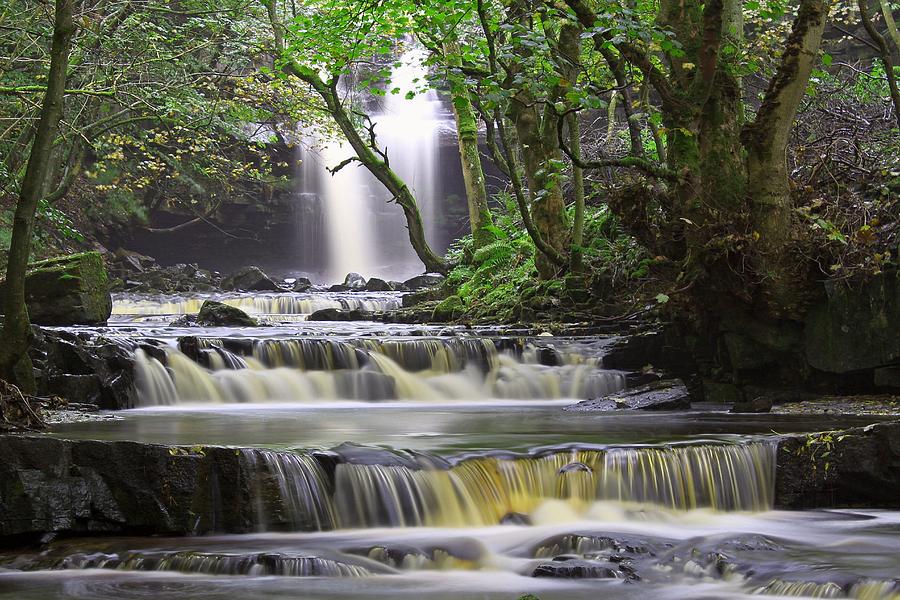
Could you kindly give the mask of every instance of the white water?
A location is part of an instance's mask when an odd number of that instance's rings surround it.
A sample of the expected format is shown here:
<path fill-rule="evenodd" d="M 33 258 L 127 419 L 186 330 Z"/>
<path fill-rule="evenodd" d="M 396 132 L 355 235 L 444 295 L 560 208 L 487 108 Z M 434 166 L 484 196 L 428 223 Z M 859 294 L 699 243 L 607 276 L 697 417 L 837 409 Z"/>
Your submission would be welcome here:
<path fill-rule="evenodd" d="M 313 136 L 300 171 L 300 192 L 318 194 L 322 199 L 327 227 L 328 257 L 323 280 L 330 282 L 341 281 L 349 271 L 389 279 L 402 279 L 421 273 L 423 266 L 410 246 L 404 213 L 392 200 L 392 196 L 366 169 L 356 162 L 347 165 L 335 174 L 328 171 L 354 155 L 346 143 Z M 391 168 L 407 183 L 419 203 L 429 241 L 440 248 L 448 242 L 437 238 L 437 219 L 440 213 L 438 162 L 439 136 L 442 129 L 452 128 L 451 117 L 443 107 L 436 92 L 423 89 L 428 69 L 421 63 L 426 56 L 422 48 L 412 47 L 403 52 L 394 71 L 385 96 L 372 116 L 379 147 L 387 153 Z M 407 92 L 422 90 L 409 100 Z"/>

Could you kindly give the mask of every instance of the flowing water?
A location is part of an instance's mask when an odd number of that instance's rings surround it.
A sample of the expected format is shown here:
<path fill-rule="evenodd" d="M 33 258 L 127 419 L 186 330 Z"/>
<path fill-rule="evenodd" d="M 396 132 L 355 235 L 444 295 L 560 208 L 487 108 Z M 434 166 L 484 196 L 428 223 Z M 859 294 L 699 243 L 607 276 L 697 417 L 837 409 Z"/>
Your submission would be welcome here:
<path fill-rule="evenodd" d="M 572 401 L 609 394 L 627 386 L 626 374 L 602 367 L 608 337 L 551 338 L 524 332 L 364 323 L 303 322 L 311 307 L 336 302 L 398 303 L 399 295 L 231 295 L 224 300 L 265 316 L 272 326 L 240 329 L 171 327 L 166 322 L 197 309 L 202 298 L 118 297 L 111 327 L 80 330 L 83 335 L 102 335 L 133 351 L 136 370 L 136 409 L 119 412 L 117 419 L 59 425 L 52 434 L 60 437 L 234 447 L 248 480 L 254 533 L 184 537 L 58 539 L 38 550 L 0 555 L 0 599 L 278 599 L 513 600 L 529 592 L 544 600 L 617 598 L 708 599 L 764 597 L 900 599 L 900 513 L 889 511 L 773 511 L 778 435 L 871 423 L 864 417 L 784 415 L 732 415 L 713 405 L 672 413 L 576 413 L 561 410 Z"/>
<path fill-rule="evenodd" d="M 305 149 L 301 154 L 299 183 L 301 199 L 318 198 L 317 208 L 323 209 L 328 252 L 324 273 L 325 281 L 341 281 L 348 272 L 354 271 L 388 279 L 404 279 L 420 273 L 422 266 L 409 244 L 403 212 L 392 200 L 392 195 L 358 162 L 350 162 L 335 172 L 335 168 L 355 155 L 348 144 L 310 134 Z M 426 239 L 441 254 L 452 241 L 446 232 L 456 229 L 453 224 L 441 222 L 442 215 L 448 212 L 448 183 L 442 179 L 440 153 L 442 136 L 451 140 L 456 131 L 452 115 L 437 93 L 426 86 L 428 69 L 422 64 L 428 53 L 411 43 L 397 58 L 386 95 L 372 100 L 371 122 L 378 146 L 386 155 L 392 168 L 410 188 L 418 203 L 425 227 Z M 303 243 L 304 252 L 315 252 L 313 245 Z M 305 227 L 300 235 L 309 235 Z"/>

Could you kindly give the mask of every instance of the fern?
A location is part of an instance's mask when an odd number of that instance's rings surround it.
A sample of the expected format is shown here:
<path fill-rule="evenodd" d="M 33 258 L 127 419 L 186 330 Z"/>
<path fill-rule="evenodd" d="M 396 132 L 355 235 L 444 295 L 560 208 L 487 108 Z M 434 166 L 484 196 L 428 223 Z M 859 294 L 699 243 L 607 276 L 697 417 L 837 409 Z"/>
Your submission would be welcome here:
<path fill-rule="evenodd" d="M 490 263 L 496 266 L 507 263 L 512 257 L 514 253 L 514 249 L 508 240 L 497 240 L 476 250 L 473 256 L 473 263 L 479 266 L 479 271 L 485 263 Z"/>

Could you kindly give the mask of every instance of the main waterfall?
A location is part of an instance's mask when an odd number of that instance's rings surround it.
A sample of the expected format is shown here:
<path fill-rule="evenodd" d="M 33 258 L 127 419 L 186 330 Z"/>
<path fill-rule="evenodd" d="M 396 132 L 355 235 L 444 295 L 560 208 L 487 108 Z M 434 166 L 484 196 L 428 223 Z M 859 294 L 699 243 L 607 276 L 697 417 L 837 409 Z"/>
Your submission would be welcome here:
<path fill-rule="evenodd" d="M 298 189 L 301 198 L 318 197 L 318 206 L 325 212 L 328 258 L 323 270 L 326 282 L 340 281 L 349 271 L 388 279 L 403 279 L 421 272 L 423 267 L 409 243 L 403 211 L 392 200 L 391 194 L 359 162 L 351 162 L 337 172 L 330 171 L 355 155 L 345 142 L 314 135 L 308 138 L 307 149 L 302 153 Z M 419 203 L 429 242 L 439 251 L 445 250 L 451 240 L 440 222 L 448 196 L 453 195 L 448 182 L 442 181 L 440 160 L 441 134 L 446 131 L 453 135 L 452 117 L 435 91 L 427 88 L 427 69 L 424 65 L 425 50 L 410 44 L 401 54 L 393 71 L 385 95 L 368 102 L 373 106 L 371 120 L 379 147 L 387 154 L 392 169 L 406 182 Z"/>

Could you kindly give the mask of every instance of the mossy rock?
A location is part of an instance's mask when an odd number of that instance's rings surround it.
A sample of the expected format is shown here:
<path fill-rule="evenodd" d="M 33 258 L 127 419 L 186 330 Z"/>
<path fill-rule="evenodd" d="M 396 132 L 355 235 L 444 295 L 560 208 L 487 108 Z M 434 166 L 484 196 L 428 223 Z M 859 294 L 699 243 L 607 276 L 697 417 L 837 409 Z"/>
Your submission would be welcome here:
<path fill-rule="evenodd" d="M 258 324 L 256 320 L 243 311 L 237 308 L 217 301 L 207 300 L 202 305 L 198 314 L 197 319 L 198 324 L 205 326 L 219 326 L 248 327 L 256 326 Z"/>
<path fill-rule="evenodd" d="M 837 373 L 846 373 L 895 364 L 900 357 L 900 336 L 897 332 L 900 325 L 900 272 L 884 272 L 860 284 L 850 285 L 843 281 L 826 283 L 827 299 L 812 309 L 806 318 L 805 329 L 805 351 L 807 360 L 811 366 L 822 371 Z"/>
<path fill-rule="evenodd" d="M 101 254 L 92 251 L 49 259 L 29 264 L 25 281 L 26 302 L 31 322 L 40 325 L 62 326 L 79 324 L 88 325 L 105 324 L 111 313 L 112 303 L 106 269 Z"/>
<path fill-rule="evenodd" d="M 437 304 L 432 313 L 432 320 L 440 322 L 450 321 L 459 317 L 465 313 L 465 305 L 461 297 L 457 295 L 451 295 Z"/>

